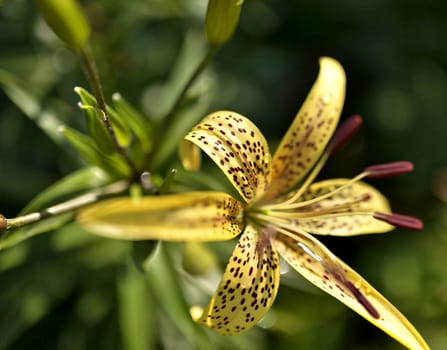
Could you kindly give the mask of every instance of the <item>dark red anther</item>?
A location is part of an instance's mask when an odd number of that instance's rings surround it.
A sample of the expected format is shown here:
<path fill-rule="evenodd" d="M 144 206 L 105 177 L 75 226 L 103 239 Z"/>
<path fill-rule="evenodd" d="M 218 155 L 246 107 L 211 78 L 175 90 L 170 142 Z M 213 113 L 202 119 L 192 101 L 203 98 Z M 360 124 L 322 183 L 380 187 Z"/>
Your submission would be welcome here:
<path fill-rule="evenodd" d="M 376 165 L 371 166 L 367 167 L 364 171 L 368 174 L 367 177 L 371 179 L 378 179 L 392 177 L 407 173 L 413 171 L 413 163 L 406 161 L 398 161 L 394 162 Z"/>
<path fill-rule="evenodd" d="M 364 121 L 360 115 L 353 115 L 345 120 L 332 137 L 328 146 L 328 150 L 332 155 L 339 151 L 339 150 L 345 146 L 345 145 L 359 129 Z"/>
<path fill-rule="evenodd" d="M 373 196 L 369 193 L 366 193 L 362 194 L 359 198 L 359 202 L 365 202 L 369 201 L 372 197 Z"/>
<path fill-rule="evenodd" d="M 392 214 L 380 213 L 374 213 L 373 217 L 378 220 L 384 221 L 396 227 L 408 229 L 413 230 L 419 230 L 423 229 L 423 222 L 417 218 L 410 216 L 398 214 L 390 213 Z"/>

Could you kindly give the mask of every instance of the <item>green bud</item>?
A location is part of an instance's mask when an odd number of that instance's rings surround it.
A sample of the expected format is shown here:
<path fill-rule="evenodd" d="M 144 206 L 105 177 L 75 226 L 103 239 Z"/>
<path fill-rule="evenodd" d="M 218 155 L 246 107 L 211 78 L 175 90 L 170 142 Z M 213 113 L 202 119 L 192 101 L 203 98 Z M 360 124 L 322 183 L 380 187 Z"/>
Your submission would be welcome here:
<path fill-rule="evenodd" d="M 212 251 L 205 245 L 201 243 L 195 242 L 185 242 L 183 249 L 183 254 L 182 265 L 185 270 L 189 273 L 193 275 L 199 275 L 204 274 L 211 270 L 213 267 L 217 266 L 216 258 Z"/>
<path fill-rule="evenodd" d="M 75 0 L 34 0 L 39 8 L 42 15 L 49 26 L 57 36 L 69 46 L 76 50 L 82 49 L 90 33 L 90 28 L 80 8 Z"/>
<path fill-rule="evenodd" d="M 240 12 L 243 2 L 243 0 L 209 0 L 208 5 L 206 19 L 206 33 L 208 41 L 211 45 L 215 45 L 219 46 L 225 44 L 232 36 L 237 26 L 239 20 Z"/>

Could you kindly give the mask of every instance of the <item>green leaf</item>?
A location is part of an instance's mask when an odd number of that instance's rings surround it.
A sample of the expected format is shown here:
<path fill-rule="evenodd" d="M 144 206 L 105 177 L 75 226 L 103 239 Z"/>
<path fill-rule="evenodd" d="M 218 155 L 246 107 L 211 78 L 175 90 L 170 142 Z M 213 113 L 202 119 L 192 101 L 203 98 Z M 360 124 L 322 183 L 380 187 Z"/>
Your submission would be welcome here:
<path fill-rule="evenodd" d="M 111 121 L 118 141 L 123 147 L 128 147 L 132 139 L 132 135 L 128 126 L 125 119 L 120 115 L 111 107 L 107 106 L 107 114 Z"/>
<path fill-rule="evenodd" d="M 103 115 L 99 110 L 92 106 L 86 105 L 79 105 L 85 111 L 86 115 L 86 121 L 87 127 L 92 138 L 95 142 L 99 149 L 106 154 L 110 155 L 116 152 L 116 149 L 112 139 L 103 121 L 99 119 L 99 115 Z"/>
<path fill-rule="evenodd" d="M 103 132 L 105 132 L 111 143 L 112 142 L 111 137 L 104 125 L 103 119 L 104 117 L 103 111 L 100 110 L 95 97 L 86 90 L 81 87 L 77 87 L 74 89 L 81 99 L 81 103 L 80 107 L 86 111 L 87 115 L 87 125 L 91 135 L 95 141 L 102 145 L 106 141 L 102 139 L 104 137 Z M 130 144 L 132 137 L 129 127 L 126 123 L 126 120 L 116 112 L 113 108 L 106 106 L 106 111 L 113 128 L 118 141 L 122 147 L 126 147 Z M 101 123 L 103 127 L 103 131 L 100 131 L 101 128 L 96 124 Z M 107 146 L 105 143 L 104 145 L 107 150 Z"/>
<path fill-rule="evenodd" d="M 57 229 L 72 219 L 74 215 L 73 213 L 67 213 L 56 216 L 50 217 L 41 221 L 20 228 L 14 229 L 9 230 L 3 233 L 0 240 L 0 250 L 12 247 L 21 242 L 42 233 Z"/>
<path fill-rule="evenodd" d="M 95 142 L 99 149 L 106 154 L 113 154 L 116 150 L 115 146 L 111 137 L 103 121 L 103 115 L 99 109 L 98 109 L 96 101 L 94 97 L 84 89 L 77 86 L 74 90 L 81 98 L 81 102 L 79 103 L 79 107 L 84 110 L 86 117 L 86 123 L 88 131 L 92 138 Z"/>
<path fill-rule="evenodd" d="M 153 115 L 156 120 L 166 116 L 174 104 L 177 98 L 190 78 L 206 51 L 206 46 L 203 39 L 203 33 L 199 32 L 189 31 L 186 35 L 176 61 L 170 73 L 168 80 L 161 86 L 154 87 L 159 91 L 148 105 L 150 108 L 150 115 Z M 198 84 L 194 84 L 195 88 Z"/>
<path fill-rule="evenodd" d="M 78 170 L 66 176 L 43 191 L 39 194 L 21 211 L 20 215 L 21 215 L 40 210 L 50 205 L 76 195 L 83 191 L 104 185 L 110 181 L 110 177 L 99 168 L 95 167 L 87 167 Z"/>
<path fill-rule="evenodd" d="M 131 131 L 135 134 L 139 142 L 138 143 L 144 152 L 148 152 L 151 147 L 153 127 L 149 119 L 145 117 L 140 113 L 123 98 L 120 93 L 115 93 L 112 97 L 113 105 L 116 111 L 116 112 L 129 127 Z"/>
<path fill-rule="evenodd" d="M 32 120 L 57 144 L 61 144 L 64 139 L 59 130 L 63 123 L 52 108 L 42 109 L 40 101 L 35 94 L 31 93 L 30 89 L 26 87 L 24 82 L 20 82 L 18 79 L 8 72 L 0 70 L 0 83 L 5 93 L 12 101 L 28 118 Z M 58 105 L 59 109 L 62 108 L 60 102 Z"/>
<path fill-rule="evenodd" d="M 152 163 L 153 169 L 158 169 L 166 165 L 166 164 L 176 152 L 178 144 L 183 137 L 198 121 L 204 117 L 211 104 L 213 87 L 215 80 L 210 72 L 206 70 L 197 80 L 189 90 L 179 109 L 175 113 L 175 115 L 158 147 L 154 152 Z M 189 33 L 185 38 L 179 57 L 174 67 L 168 82 L 163 87 L 164 95 L 162 95 L 154 106 L 156 109 L 153 114 L 165 117 L 175 103 L 182 90 L 188 81 L 204 55 L 205 51 L 205 47 L 202 40 L 198 40 L 195 33 Z"/>
<path fill-rule="evenodd" d="M 60 266 L 45 268 L 41 263 L 40 268 L 33 266 L 26 266 L 29 268 L 15 269 L 14 274 L 2 274 L 0 281 L 3 287 L 0 292 L 0 307 L 2 311 L 0 318 L 0 349 L 9 349 L 13 348 L 13 344 L 31 328 L 43 317 L 51 311 L 57 302 L 57 295 L 61 295 L 59 287 L 62 280 L 70 279 L 72 274 L 62 273 Z M 43 280 L 36 281 L 36 275 L 41 276 L 45 278 L 58 276 L 50 271 L 52 269 L 58 269 L 61 274 L 57 278 L 57 283 L 43 283 Z M 56 294 L 52 293 L 56 290 Z"/>
<path fill-rule="evenodd" d="M 32 334 L 37 327 L 37 333 L 41 324 L 45 322 L 46 317 L 53 317 L 61 305 L 67 306 L 67 301 L 76 297 L 77 306 L 76 310 L 77 322 L 85 320 L 85 309 L 84 296 L 94 294 L 101 295 L 102 304 L 88 309 L 90 316 L 98 315 L 98 308 L 103 309 L 104 303 L 108 303 L 111 298 L 107 298 L 103 288 L 99 294 L 98 286 L 102 286 L 100 281 L 98 284 L 99 275 L 102 279 L 108 270 L 101 269 L 96 271 L 95 267 L 87 270 L 91 265 L 86 264 L 81 254 L 88 249 L 100 245 L 109 251 L 111 247 L 106 245 L 112 240 L 97 240 L 87 245 L 82 245 L 68 253 L 64 252 L 59 253 L 52 250 L 46 239 L 38 239 L 29 244 L 24 243 L 0 254 L 0 263 L 3 262 L 5 254 L 24 247 L 28 248 L 26 259 L 23 263 L 0 274 L 0 308 L 2 312 L 0 316 L 0 349 L 8 349 L 17 348 L 16 343 L 28 337 L 35 339 Z M 70 234 L 58 231 L 51 236 Z M 38 344 L 42 344 L 41 340 L 37 340 Z M 77 232 L 82 231 L 78 226 Z M 113 272 L 116 267 L 112 267 Z"/>
<path fill-rule="evenodd" d="M 161 194 L 165 194 L 169 192 L 172 184 L 176 175 L 177 175 L 177 169 L 171 169 L 163 180 L 163 181 L 160 186 L 159 185 L 158 192 Z"/>
<path fill-rule="evenodd" d="M 156 323 L 156 314 L 154 311 L 155 305 L 146 278 L 137 270 L 133 264 L 128 262 L 119 275 L 117 283 L 118 295 L 119 320 L 123 345 L 123 349 L 132 350 L 148 350 L 154 347 Z"/>
<path fill-rule="evenodd" d="M 143 271 L 145 263 L 146 265 L 150 259 L 155 253 L 158 246 L 158 241 L 148 240 L 150 241 L 136 241 L 132 242 L 131 257 L 135 265 L 139 270 Z"/>
<path fill-rule="evenodd" d="M 68 142 L 76 149 L 83 159 L 89 163 L 89 164 L 98 166 L 106 171 L 110 176 L 118 178 L 127 177 L 130 175 L 130 170 L 124 160 L 117 154 L 109 156 L 101 152 L 91 138 L 73 129 L 67 127 L 63 127 L 62 131 Z"/>
<path fill-rule="evenodd" d="M 211 94 L 204 92 L 201 96 L 196 99 L 189 99 L 189 103 L 185 104 L 176 114 L 176 117 L 168 128 L 166 135 L 155 152 L 153 162 L 154 169 L 158 169 L 164 166 L 167 162 L 171 160 L 173 155 L 176 154 L 178 145 L 181 140 L 193 126 L 196 123 L 205 116 L 206 112 L 209 108 L 211 101 Z"/>
<path fill-rule="evenodd" d="M 145 263 L 144 268 L 147 279 L 152 290 L 157 300 L 162 306 L 171 319 L 175 320 L 175 324 L 185 337 L 192 345 L 196 349 L 210 349 L 211 345 L 207 336 L 203 328 L 191 319 L 188 306 L 185 301 L 179 282 L 179 277 L 178 273 L 173 265 L 172 257 L 166 244 L 160 243 L 156 253 Z"/>

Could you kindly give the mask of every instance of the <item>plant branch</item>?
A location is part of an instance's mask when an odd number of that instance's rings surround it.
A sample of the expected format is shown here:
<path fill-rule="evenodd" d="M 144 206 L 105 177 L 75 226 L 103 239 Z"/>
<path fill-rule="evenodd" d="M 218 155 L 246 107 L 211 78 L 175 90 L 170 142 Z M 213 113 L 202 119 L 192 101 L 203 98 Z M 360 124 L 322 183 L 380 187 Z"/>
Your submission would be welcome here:
<path fill-rule="evenodd" d="M 122 180 L 101 188 L 96 189 L 90 192 L 47 208 L 39 212 L 35 212 L 13 218 L 7 219 L 0 215 L 0 218 L 3 224 L 0 227 L 0 232 L 30 224 L 35 223 L 43 219 L 73 211 L 82 207 L 96 202 L 105 196 L 116 194 L 126 191 L 129 187 L 129 182 L 125 180 Z"/>
<path fill-rule="evenodd" d="M 107 110 L 106 104 L 100 81 L 99 75 L 93 56 L 90 50 L 86 45 L 80 52 L 83 63 L 86 70 L 87 76 L 91 85 L 98 104 L 99 109 L 102 113 L 102 120 L 111 139 L 115 147 L 118 152 L 126 162 L 132 171 L 135 177 L 139 174 L 134 164 L 130 158 L 125 148 L 121 146 L 118 140 L 114 129 L 110 119 L 108 115 Z"/>
<path fill-rule="evenodd" d="M 188 91 L 212 60 L 216 54 L 220 46 L 209 46 L 207 51 L 205 55 L 193 72 L 181 91 L 180 92 L 169 111 L 161 121 L 158 127 L 159 132 L 155 136 L 153 143 L 153 150 L 157 150 L 158 146 L 165 136 L 169 126 L 173 122 L 176 113 L 184 99 Z M 148 156 L 147 164 L 149 169 L 153 158 L 155 152 L 151 152 Z"/>

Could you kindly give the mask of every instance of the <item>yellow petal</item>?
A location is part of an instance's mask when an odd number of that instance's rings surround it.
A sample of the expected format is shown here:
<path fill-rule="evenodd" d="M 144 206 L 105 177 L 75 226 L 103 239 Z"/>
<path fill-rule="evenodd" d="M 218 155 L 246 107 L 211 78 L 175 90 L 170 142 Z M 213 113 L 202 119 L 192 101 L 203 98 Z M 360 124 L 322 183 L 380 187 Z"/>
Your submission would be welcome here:
<path fill-rule="evenodd" d="M 201 165 L 201 155 L 200 148 L 193 143 L 186 140 L 181 140 L 179 143 L 178 151 L 180 159 L 184 168 L 185 169 L 191 171 L 196 171 L 200 169 Z"/>
<path fill-rule="evenodd" d="M 393 229 L 394 227 L 382 221 L 377 220 L 372 217 L 373 212 L 391 213 L 389 204 L 386 198 L 378 191 L 374 187 L 362 182 L 356 182 L 328 197 L 311 205 L 300 210 L 312 212 L 309 218 L 299 218 L 297 224 L 306 231 L 314 234 L 340 236 L 346 236 L 373 233 L 380 233 L 387 232 Z M 306 201 L 329 193 L 345 185 L 350 180 L 346 179 L 333 179 L 312 184 L 300 201 Z M 355 203 L 344 209 L 343 204 L 351 202 Z M 333 207 L 334 215 L 328 214 Z M 339 212 L 336 211 L 337 206 L 341 208 Z"/>
<path fill-rule="evenodd" d="M 422 337 L 406 318 L 388 301 L 363 278 L 335 256 L 325 247 L 310 235 L 299 234 L 296 240 L 284 235 L 278 235 L 276 239 L 271 242 L 284 259 L 298 272 L 312 283 L 337 299 L 407 347 L 414 350 L 423 349 L 429 349 Z"/>
<path fill-rule="evenodd" d="M 197 321 L 201 323 L 223 335 L 235 335 L 246 331 L 257 323 L 269 309 L 273 302 L 279 286 L 279 259 L 277 254 L 271 247 L 270 239 L 266 236 L 259 236 L 255 228 L 249 225 L 245 230 L 233 252 L 222 279 L 215 294 L 201 316 Z"/>
<path fill-rule="evenodd" d="M 213 192 L 192 192 L 180 194 L 157 196 L 148 196 L 137 198 L 123 197 L 104 200 L 80 210 L 77 216 L 77 220 L 87 231 L 106 237 L 125 240 L 148 240 L 155 239 L 173 241 L 209 241 L 228 240 L 238 235 L 243 230 L 242 206 L 238 201 L 225 193 Z"/>
<path fill-rule="evenodd" d="M 298 181 L 302 180 L 305 174 L 311 169 L 322 153 L 333 133 L 337 125 L 344 101 L 346 80 L 344 71 L 341 65 L 335 60 L 324 56 L 320 61 L 320 72 L 310 92 L 292 124 L 280 144 L 274 155 L 272 163 L 272 183 L 268 191 L 268 197 L 272 198 L 292 188 Z"/>
<path fill-rule="evenodd" d="M 237 113 L 229 111 L 220 111 L 211 114 L 204 118 L 185 138 L 198 146 L 211 157 L 212 160 L 219 166 L 241 195 L 247 202 L 263 194 L 269 180 L 270 153 L 267 142 L 257 127 L 248 119 Z"/>

